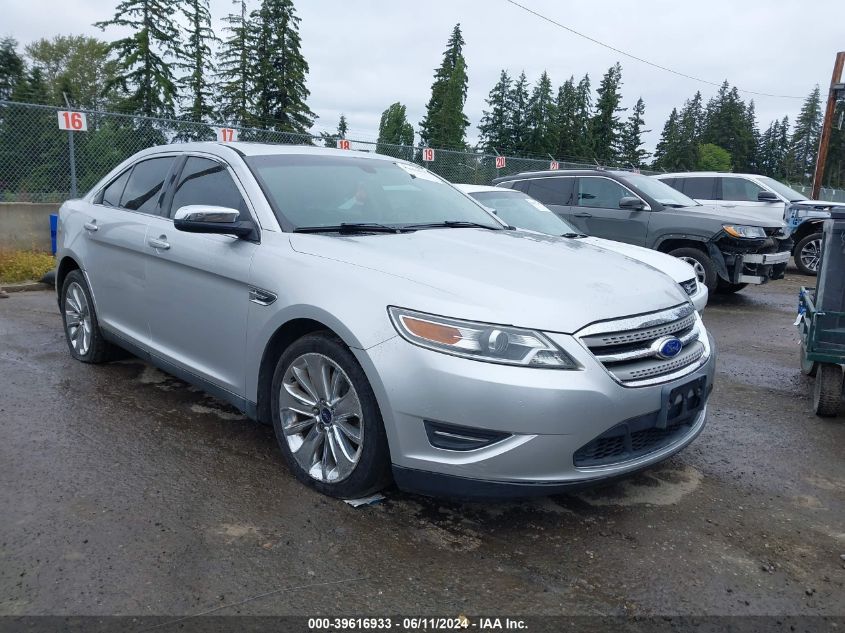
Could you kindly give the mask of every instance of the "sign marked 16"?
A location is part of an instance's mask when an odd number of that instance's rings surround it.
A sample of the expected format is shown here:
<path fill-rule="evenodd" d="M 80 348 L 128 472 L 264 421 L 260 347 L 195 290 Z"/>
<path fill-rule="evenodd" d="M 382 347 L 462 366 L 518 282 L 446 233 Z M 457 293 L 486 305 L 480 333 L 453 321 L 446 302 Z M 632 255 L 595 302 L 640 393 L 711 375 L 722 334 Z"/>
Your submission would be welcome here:
<path fill-rule="evenodd" d="M 495 168 L 497 169 L 501 169 L 505 167 L 506 163 L 506 157 L 504 156 L 496 156 L 495 161 Z"/>
<path fill-rule="evenodd" d="M 87 118 L 85 113 L 68 111 L 57 111 L 59 129 L 73 131 L 87 131 Z"/>
<path fill-rule="evenodd" d="M 216 128 L 218 142 L 236 142 L 238 139 L 238 130 L 233 128 L 227 128 Z"/>
<path fill-rule="evenodd" d="M 423 148 L 422 153 L 422 160 L 426 162 L 431 162 L 435 160 L 435 154 L 434 149 L 430 148 Z"/>

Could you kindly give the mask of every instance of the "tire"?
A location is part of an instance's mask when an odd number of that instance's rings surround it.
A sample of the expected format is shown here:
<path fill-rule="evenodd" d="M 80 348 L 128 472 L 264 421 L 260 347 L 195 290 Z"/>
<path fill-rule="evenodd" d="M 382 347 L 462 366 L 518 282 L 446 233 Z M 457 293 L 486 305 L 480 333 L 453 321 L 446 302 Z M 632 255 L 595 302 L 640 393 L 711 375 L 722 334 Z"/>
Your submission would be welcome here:
<path fill-rule="evenodd" d="M 807 376 L 815 377 L 817 373 L 818 365 L 815 361 L 811 361 L 806 358 L 806 347 L 803 339 L 799 346 L 799 360 L 802 373 Z"/>
<path fill-rule="evenodd" d="M 66 340 L 71 356 L 81 362 L 96 364 L 107 362 L 121 356 L 121 350 L 105 340 L 102 335 L 90 291 L 84 276 L 80 270 L 72 270 L 65 278 L 62 285 L 60 307 Z"/>
<path fill-rule="evenodd" d="M 818 368 L 815 380 L 815 386 L 813 396 L 813 408 L 816 415 L 823 417 L 833 417 L 837 415 L 841 403 L 843 390 L 843 375 L 841 367 L 837 364 L 821 363 Z"/>
<path fill-rule="evenodd" d="M 711 258 L 703 251 L 697 248 L 691 247 L 681 247 L 668 253 L 692 265 L 695 270 L 699 282 L 707 286 L 709 292 L 712 293 L 716 290 L 718 283 L 718 274 Z"/>
<path fill-rule="evenodd" d="M 800 240 L 796 245 L 793 254 L 796 266 L 800 273 L 811 276 L 816 276 L 818 272 L 818 267 L 821 250 L 822 238 L 823 236 L 821 232 L 809 234 Z"/>
<path fill-rule="evenodd" d="M 740 291 L 745 288 L 749 284 L 745 283 L 740 283 L 736 284 L 722 281 L 720 280 L 717 286 L 717 292 L 727 294 L 732 294 Z"/>
<path fill-rule="evenodd" d="M 342 341 L 329 332 L 317 332 L 302 337 L 289 346 L 280 357 L 273 376 L 271 397 L 272 419 L 276 437 L 287 464 L 297 479 L 324 494 L 341 498 L 354 498 L 368 495 L 386 486 L 390 480 L 390 457 L 383 421 L 372 389 L 360 365 Z"/>

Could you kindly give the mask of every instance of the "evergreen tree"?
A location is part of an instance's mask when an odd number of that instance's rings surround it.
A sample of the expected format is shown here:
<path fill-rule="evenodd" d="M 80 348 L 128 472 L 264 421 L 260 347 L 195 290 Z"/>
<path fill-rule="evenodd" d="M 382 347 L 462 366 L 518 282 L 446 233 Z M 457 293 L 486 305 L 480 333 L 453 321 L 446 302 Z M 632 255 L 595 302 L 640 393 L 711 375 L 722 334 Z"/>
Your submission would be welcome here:
<path fill-rule="evenodd" d="M 754 131 L 750 121 L 746 106 L 740 97 L 736 88 L 731 88 L 726 80 L 721 86 L 716 96 L 708 102 L 705 114 L 705 122 L 701 137 L 701 143 L 715 145 L 724 149 L 730 154 L 733 166 L 738 171 L 750 171 L 752 167 L 754 139 Z"/>
<path fill-rule="evenodd" d="M 246 0 L 235 0 L 238 11 L 223 18 L 227 25 L 224 29 L 230 35 L 223 41 L 218 60 L 218 73 L 220 105 L 219 111 L 224 121 L 236 125 L 251 124 L 254 110 L 253 103 L 254 92 L 253 53 L 254 49 L 252 36 L 255 32 L 246 5 Z"/>
<path fill-rule="evenodd" d="M 649 152 L 642 148 L 643 143 L 642 138 L 642 134 L 651 131 L 642 129 L 645 123 L 643 117 L 645 110 L 643 99 L 639 98 L 623 128 L 620 140 L 620 154 L 619 158 L 624 165 L 633 167 L 637 169 L 645 166 L 646 159 L 650 156 Z"/>
<path fill-rule="evenodd" d="M 572 75 L 558 90 L 556 102 L 556 125 L 557 143 L 554 154 L 563 157 L 574 156 L 578 142 L 576 137 L 577 115 L 576 109 L 577 97 L 574 82 Z"/>
<path fill-rule="evenodd" d="M 309 67 L 301 52 L 299 29 L 300 18 L 296 16 L 292 0 L 262 0 L 260 7 L 252 13 L 251 24 L 254 35 L 254 81 L 255 109 L 259 120 L 265 126 L 278 131 L 304 134 L 313 124 L 316 116 L 305 103 L 310 93 L 306 86 Z"/>
<path fill-rule="evenodd" d="M 746 162 L 748 171 L 756 173 L 759 171 L 757 150 L 760 143 L 760 133 L 756 118 L 756 111 L 754 102 L 752 98 L 745 110 L 745 121 L 743 133 L 747 139 L 746 144 L 748 151 Z"/>
<path fill-rule="evenodd" d="M 430 98 L 426 108 L 426 114 L 420 125 L 421 143 L 427 146 L 460 149 L 466 148 L 465 135 L 469 122 L 463 111 L 466 98 L 468 81 L 463 50 L 465 43 L 460 30 L 460 24 L 456 24 L 448 41 L 441 65 L 435 72 Z"/>
<path fill-rule="evenodd" d="M 336 131 L 333 135 L 322 131 L 320 135 L 324 142 L 324 146 L 327 147 L 333 148 L 337 146 L 337 141 L 341 139 L 345 139 L 348 131 L 348 124 L 345 115 L 341 113 Z"/>
<path fill-rule="evenodd" d="M 726 150 L 716 145 L 707 143 L 701 145 L 698 152 L 699 156 L 699 161 L 696 168 L 702 171 L 709 171 L 726 172 L 731 170 L 731 154 Z"/>
<path fill-rule="evenodd" d="M 212 56 L 211 44 L 220 42 L 211 28 L 211 17 L 207 0 L 187 0 L 183 9 L 187 22 L 187 39 L 180 55 L 183 61 L 181 67 L 188 73 L 180 79 L 180 86 L 185 89 L 189 105 L 184 114 L 189 121 L 205 122 L 211 120 L 215 111 L 213 103 L 213 86 L 209 79 L 216 72 Z"/>
<path fill-rule="evenodd" d="M 502 70 L 498 81 L 491 90 L 486 100 L 489 110 L 484 110 L 478 127 L 480 138 L 479 144 L 482 149 L 489 152 L 494 151 L 504 152 L 510 150 L 510 142 L 509 129 L 510 121 L 509 94 L 512 81 L 506 70 Z"/>
<path fill-rule="evenodd" d="M 621 86 L 621 65 L 617 62 L 604 75 L 597 91 L 597 99 L 595 107 L 595 112 L 590 123 L 590 130 L 594 155 L 600 162 L 609 163 L 617 159 L 619 152 L 619 143 L 622 127 L 618 114 L 625 110 L 619 107 L 621 100 L 621 94 L 619 90 Z"/>
<path fill-rule="evenodd" d="M 25 72 L 25 67 L 23 59 L 17 52 L 17 41 L 10 37 L 5 37 L 0 40 L 0 99 L 8 100 L 16 86 L 23 79 Z"/>
<path fill-rule="evenodd" d="M 694 165 L 689 164 L 685 165 L 680 163 L 681 157 L 681 137 L 680 132 L 679 117 L 677 109 L 673 108 L 664 126 L 660 139 L 655 148 L 653 167 L 658 170 L 667 171 L 674 171 L 680 169 L 684 169 L 689 170 L 694 169 Z"/>
<path fill-rule="evenodd" d="M 583 159 L 593 158 L 593 143 L 591 135 L 591 122 L 592 102 L 591 83 L 589 75 L 585 74 L 576 87 L 576 98 L 574 126 L 573 128 L 576 144 L 573 148 L 575 157 Z"/>
<path fill-rule="evenodd" d="M 388 107 L 381 115 L 376 152 L 410 160 L 413 153 L 414 131 L 406 116 L 406 107 L 397 101 Z M 392 146 L 408 146 L 409 150 L 401 150 Z"/>
<path fill-rule="evenodd" d="M 526 125 L 528 136 L 525 151 L 531 154 L 546 156 L 551 154 L 556 148 L 557 140 L 555 132 L 556 126 L 556 120 L 555 103 L 552 91 L 552 85 L 548 74 L 544 71 L 533 90 L 527 105 Z"/>
<path fill-rule="evenodd" d="M 804 102 L 796 120 L 791 140 L 791 157 L 796 171 L 795 175 L 803 181 L 811 177 L 814 170 L 820 138 L 822 121 L 821 99 L 819 86 L 816 85 Z"/>
<path fill-rule="evenodd" d="M 527 111 L 529 96 L 527 79 L 524 70 L 514 82 L 508 96 L 509 123 L 508 130 L 509 143 L 507 149 L 514 153 L 524 152 L 528 142 L 528 127 L 527 123 L 528 115 Z"/>
<path fill-rule="evenodd" d="M 704 115 L 701 92 L 697 92 L 692 98 L 687 100 L 679 113 L 678 128 L 678 142 L 674 160 L 680 165 L 686 165 L 689 170 L 699 163 L 699 149 L 701 142 L 701 136 L 704 123 Z"/>
<path fill-rule="evenodd" d="M 117 58 L 115 76 L 105 88 L 117 87 L 129 95 L 122 106 L 129 110 L 145 116 L 174 117 L 174 104 L 177 98 L 177 87 L 171 66 L 167 59 L 180 49 L 179 32 L 172 18 L 178 7 L 178 0 L 122 0 L 116 8 L 114 18 L 94 24 L 101 29 L 111 26 L 123 27 L 132 31 L 130 35 L 110 43 L 110 48 Z"/>

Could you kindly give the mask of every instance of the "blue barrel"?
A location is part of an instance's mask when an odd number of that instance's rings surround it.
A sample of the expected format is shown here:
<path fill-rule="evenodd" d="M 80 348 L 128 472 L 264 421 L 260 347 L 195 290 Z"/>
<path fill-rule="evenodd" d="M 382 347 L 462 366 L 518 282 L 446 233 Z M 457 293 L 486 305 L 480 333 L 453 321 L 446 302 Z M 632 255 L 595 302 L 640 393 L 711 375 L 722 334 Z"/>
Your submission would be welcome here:
<path fill-rule="evenodd" d="M 49 214 L 50 225 L 51 245 L 51 251 L 54 256 L 57 251 L 57 234 L 58 214 Z"/>

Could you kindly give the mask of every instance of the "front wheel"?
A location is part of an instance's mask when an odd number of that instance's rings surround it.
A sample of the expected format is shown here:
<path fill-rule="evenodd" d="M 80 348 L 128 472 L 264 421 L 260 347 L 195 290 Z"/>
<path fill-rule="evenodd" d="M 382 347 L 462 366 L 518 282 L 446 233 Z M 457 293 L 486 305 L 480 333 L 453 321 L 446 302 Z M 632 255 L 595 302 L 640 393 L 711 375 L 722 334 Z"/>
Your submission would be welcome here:
<path fill-rule="evenodd" d="M 272 416 L 276 437 L 288 465 L 298 479 L 322 493 L 341 498 L 361 497 L 383 488 L 390 480 L 390 458 L 383 422 L 373 391 L 360 365 L 344 343 L 327 331 L 303 336 L 284 351 L 277 364 L 272 383 Z"/>
<path fill-rule="evenodd" d="M 714 293 L 718 283 L 718 275 L 714 264 L 711 258 L 703 251 L 697 248 L 689 247 L 684 247 L 672 250 L 669 254 L 682 260 L 691 265 L 695 272 L 697 280 L 708 288 L 709 293 Z"/>
<path fill-rule="evenodd" d="M 819 232 L 810 234 L 801 239 L 796 245 L 794 252 L 794 258 L 796 266 L 801 273 L 813 276 L 817 275 L 821 256 L 822 244 L 822 239 L 823 235 Z"/>
<path fill-rule="evenodd" d="M 101 333 L 92 297 L 85 278 L 80 270 L 72 270 L 65 278 L 62 286 L 60 303 L 63 323 L 66 339 L 71 356 L 77 360 L 88 363 L 102 363 L 118 357 L 119 350 L 105 340 Z"/>

